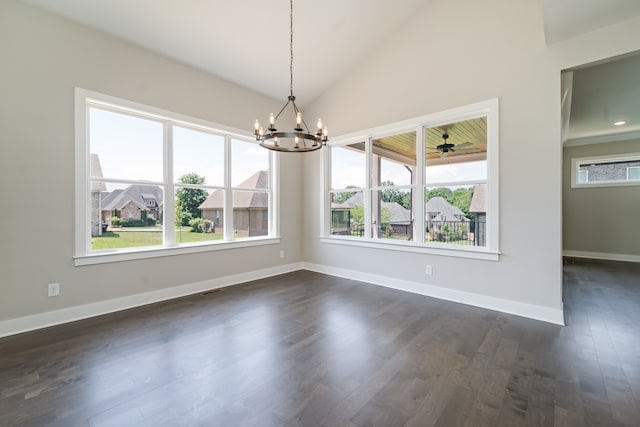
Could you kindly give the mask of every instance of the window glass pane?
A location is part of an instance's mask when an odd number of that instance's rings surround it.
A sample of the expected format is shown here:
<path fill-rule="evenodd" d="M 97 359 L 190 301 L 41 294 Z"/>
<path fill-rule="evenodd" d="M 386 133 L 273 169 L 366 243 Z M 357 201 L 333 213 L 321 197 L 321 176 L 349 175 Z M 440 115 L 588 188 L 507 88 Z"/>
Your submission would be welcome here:
<path fill-rule="evenodd" d="M 473 181 L 485 181 L 487 177 L 487 137 L 486 116 L 475 119 L 468 120 L 425 129 L 425 151 L 426 155 L 425 170 L 425 181 L 427 185 L 438 183 L 449 183 Z"/>
<path fill-rule="evenodd" d="M 630 180 L 640 180 L 640 166 L 633 166 L 635 167 L 631 167 L 627 168 L 627 179 Z"/>
<path fill-rule="evenodd" d="M 91 250 L 118 249 L 145 246 L 155 246 L 162 245 L 163 239 L 163 187 L 154 185 L 124 184 L 113 185 L 114 189 L 110 191 L 101 191 L 100 184 L 92 180 L 90 197 L 91 203 Z"/>
<path fill-rule="evenodd" d="M 176 189 L 175 198 L 175 204 L 176 208 L 175 217 L 176 221 L 175 234 L 175 239 L 176 243 L 190 243 L 206 241 L 219 240 L 223 239 L 223 214 L 224 190 L 209 191 L 199 188 L 181 187 Z"/>
<path fill-rule="evenodd" d="M 478 184 L 471 186 L 425 187 L 425 240 L 430 243 L 439 243 L 478 246 L 486 246 L 486 184 Z"/>
<path fill-rule="evenodd" d="M 132 180 L 163 181 L 163 125 L 159 122 L 91 107 L 89 110 L 90 118 L 89 124 L 90 152 L 98 156 L 101 167 L 98 171 L 93 163 L 90 172 L 92 177 L 100 177 Z"/>
<path fill-rule="evenodd" d="M 578 183 L 587 183 L 588 181 L 588 170 L 584 169 L 578 171 Z"/>
<path fill-rule="evenodd" d="M 331 148 L 331 188 L 337 189 L 356 188 L 364 188 L 366 176 L 365 171 L 365 144 L 362 142 L 344 146 Z"/>
<path fill-rule="evenodd" d="M 412 190 L 389 188 L 384 190 L 372 190 L 371 207 L 372 212 L 371 216 L 372 220 L 372 237 L 379 238 L 401 240 L 409 241 L 413 240 L 412 202 Z"/>
<path fill-rule="evenodd" d="M 269 188 L 269 177 L 268 173 L 269 167 L 269 151 L 259 146 L 258 144 L 234 139 L 232 142 L 232 186 L 237 187 L 251 189 L 259 188 L 264 189 Z"/>
<path fill-rule="evenodd" d="M 233 190 L 233 218 L 234 236 L 237 238 L 243 238 L 257 236 L 264 236 L 268 234 L 269 230 L 268 217 L 269 219 L 269 194 L 266 192 Z"/>
<path fill-rule="evenodd" d="M 356 191 L 354 192 L 336 192 L 331 194 L 331 235 L 337 235 L 359 237 L 364 237 L 364 214 L 363 191 Z"/>
<path fill-rule="evenodd" d="M 373 140 L 372 181 L 372 186 L 387 185 L 412 185 L 412 176 L 416 163 L 416 132 L 408 132 L 400 134 L 379 138 Z"/>
<path fill-rule="evenodd" d="M 201 183 L 218 186 L 224 185 L 224 137 L 177 126 L 173 126 L 173 132 L 174 178 L 176 183 Z"/>

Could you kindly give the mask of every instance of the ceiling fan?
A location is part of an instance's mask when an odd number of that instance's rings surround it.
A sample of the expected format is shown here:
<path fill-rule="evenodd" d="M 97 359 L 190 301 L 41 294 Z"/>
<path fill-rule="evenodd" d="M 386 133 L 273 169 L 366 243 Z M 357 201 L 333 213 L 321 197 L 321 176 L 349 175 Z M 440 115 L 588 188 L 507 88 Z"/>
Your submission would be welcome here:
<path fill-rule="evenodd" d="M 437 146 L 436 145 L 436 150 L 441 153 L 439 157 L 446 157 L 450 152 L 454 152 L 458 150 L 462 150 L 471 148 L 474 145 L 470 142 L 465 142 L 457 145 L 447 142 L 449 135 L 446 130 L 445 130 L 442 136 L 443 140 L 443 143 Z"/>

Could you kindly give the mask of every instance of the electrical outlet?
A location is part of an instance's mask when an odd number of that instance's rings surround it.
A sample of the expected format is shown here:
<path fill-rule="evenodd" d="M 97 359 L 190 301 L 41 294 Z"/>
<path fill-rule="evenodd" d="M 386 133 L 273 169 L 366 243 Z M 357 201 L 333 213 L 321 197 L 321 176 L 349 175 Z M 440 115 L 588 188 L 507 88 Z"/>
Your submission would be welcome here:
<path fill-rule="evenodd" d="M 431 275 L 433 274 L 433 270 L 432 265 L 426 265 L 425 268 L 425 274 L 427 275 Z"/>
<path fill-rule="evenodd" d="M 280 258 L 284 258 L 285 256 L 285 252 L 286 251 L 282 250 L 280 252 Z"/>
<path fill-rule="evenodd" d="M 60 284 L 58 283 L 50 283 L 52 284 L 48 284 L 48 296 L 51 297 L 60 295 Z"/>

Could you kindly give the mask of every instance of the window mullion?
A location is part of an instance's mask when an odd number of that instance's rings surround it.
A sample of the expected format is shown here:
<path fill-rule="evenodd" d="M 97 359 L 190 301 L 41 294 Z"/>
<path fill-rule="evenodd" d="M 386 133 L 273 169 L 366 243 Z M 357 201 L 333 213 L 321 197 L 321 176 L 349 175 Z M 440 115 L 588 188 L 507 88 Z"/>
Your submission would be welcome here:
<path fill-rule="evenodd" d="M 223 206 L 224 228 L 223 232 L 225 241 L 231 241 L 234 239 L 233 208 L 233 192 L 231 188 L 231 163 L 232 159 L 231 146 L 231 136 L 226 135 L 224 145 L 225 143 L 224 151 L 225 155 L 224 164 L 224 202 Z"/>
<path fill-rule="evenodd" d="M 414 219 L 414 225 L 416 238 L 416 242 L 420 244 L 425 243 L 425 176 L 425 161 L 426 157 L 425 150 L 425 127 L 419 126 L 416 131 L 416 172 L 414 175 L 414 186 L 416 190 L 413 197 L 412 204 Z"/>
<path fill-rule="evenodd" d="M 278 152 L 269 151 L 269 180 L 268 203 L 268 208 L 269 236 L 280 236 L 280 215 L 279 208 L 280 204 L 279 202 L 280 196 L 279 173 L 278 175 L 279 168 L 280 156 Z"/>
<path fill-rule="evenodd" d="M 372 138 L 368 137 L 365 142 L 365 176 L 366 174 L 365 187 L 363 192 L 364 216 L 364 238 L 372 239 L 372 217 L 371 210 L 372 212 L 371 197 L 371 182 L 372 160 Z"/>
<path fill-rule="evenodd" d="M 164 246 L 175 246 L 175 199 L 173 161 L 173 126 L 171 122 L 165 120 L 163 128 L 163 148 L 164 154 L 163 158 L 164 180 L 164 202 L 163 223 L 164 227 L 163 238 Z"/>

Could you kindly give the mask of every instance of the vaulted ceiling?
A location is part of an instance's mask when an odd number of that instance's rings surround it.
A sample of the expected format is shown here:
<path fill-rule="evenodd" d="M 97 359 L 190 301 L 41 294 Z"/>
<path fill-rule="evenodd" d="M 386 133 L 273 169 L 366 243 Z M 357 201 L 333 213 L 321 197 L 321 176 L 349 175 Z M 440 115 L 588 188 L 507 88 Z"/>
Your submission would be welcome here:
<path fill-rule="evenodd" d="M 21 0 L 28 3 L 97 29 L 279 100 L 285 101 L 289 91 L 289 2 L 285 0 L 275 1 L 253 0 L 233 1 L 211 0 L 134 0 Z M 299 105 L 305 107 L 411 18 L 419 9 L 430 7 L 431 2 L 422 0 L 320 0 L 294 0 L 294 91 Z M 552 44 L 595 29 L 640 16 L 640 0 L 539 0 L 547 44 Z M 575 113 L 582 128 L 590 120 L 585 111 Z M 596 110 L 593 120 L 593 127 L 604 115 Z M 572 96 L 580 98 L 578 85 Z M 576 75 L 576 86 L 582 77 Z"/>

